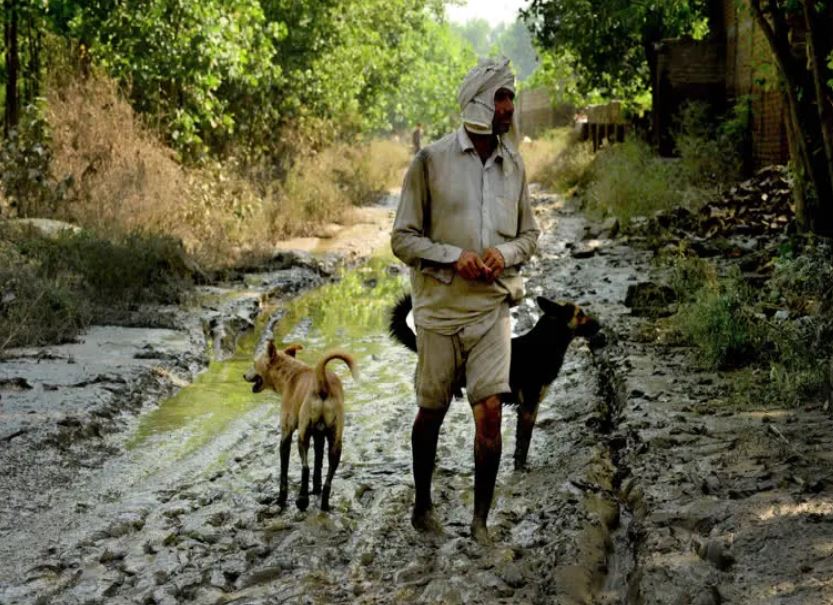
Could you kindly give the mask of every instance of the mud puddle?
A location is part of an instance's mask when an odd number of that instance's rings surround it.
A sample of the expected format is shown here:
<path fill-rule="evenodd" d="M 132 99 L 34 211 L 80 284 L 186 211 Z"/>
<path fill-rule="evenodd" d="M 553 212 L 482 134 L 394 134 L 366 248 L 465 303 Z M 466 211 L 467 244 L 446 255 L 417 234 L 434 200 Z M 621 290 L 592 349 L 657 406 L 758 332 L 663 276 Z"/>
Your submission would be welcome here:
<path fill-rule="evenodd" d="M 161 401 L 106 440 L 89 439 L 100 451 L 71 444 L 43 464 L 81 464 L 72 482 L 31 495 L 40 484 L 11 486 L 2 529 L 0 603 L 566 603 L 833 603 L 833 511 L 831 463 L 833 423 L 821 407 L 736 409 L 728 399 L 733 376 L 699 371 L 691 351 L 651 340 L 652 321 L 632 314 L 624 304 L 629 285 L 663 278 L 648 251 L 635 250 L 556 196 L 536 195 L 534 205 L 543 229 L 538 256 L 526 267 L 528 300 L 512 312 L 517 333 L 536 322 L 535 294 L 574 301 L 599 318 L 608 334 L 609 346 L 592 353 L 584 342 L 574 342 L 559 377 L 543 400 L 526 473 L 512 471 L 515 413 L 506 407 L 503 421 L 504 453 L 490 522 L 496 545 L 483 549 L 467 537 L 472 503 L 473 424 L 467 402 L 454 402 L 441 433 L 434 486 L 435 504 L 445 534 L 426 538 L 413 531 L 408 520 L 413 493 L 410 466 L 414 355 L 389 341 L 385 326 L 388 307 L 405 287 L 403 268 L 388 257 L 377 258 L 330 284 L 308 266 L 249 274 L 242 283 L 214 291 L 216 316 L 208 318 L 203 346 L 215 360 L 191 382 L 186 366 L 170 363 L 165 370 L 190 384 L 168 400 L 163 389 L 146 388 L 143 396 Z M 333 484 L 332 512 L 322 514 L 314 501 L 307 512 L 278 508 L 278 397 L 267 393 L 254 395 L 240 378 L 268 333 L 282 343 L 302 342 L 301 358 L 311 362 L 330 347 L 344 348 L 357 356 L 360 380 L 355 383 L 343 369 L 347 409 L 343 459 Z M 301 472 L 296 450 L 290 461 L 290 503 L 294 503 Z M 13 381 L 0 384 L 4 405 L 29 389 Z M 136 360 L 161 366 L 166 352 L 155 346 Z M 119 386 L 106 376 L 84 387 L 110 393 Z M 7 448 L 29 437 L 26 433 L 5 440 Z"/>
<path fill-rule="evenodd" d="M 560 375 L 543 402 L 530 453 L 530 470 L 518 474 L 511 469 L 515 416 L 510 408 L 503 411 L 504 454 L 491 521 L 496 546 L 484 549 L 470 541 L 468 531 L 472 505 L 473 427 L 468 403 L 454 402 L 440 436 L 434 500 L 445 534 L 423 538 L 407 522 L 412 498 L 410 432 L 414 411 L 412 384 L 415 356 L 388 340 L 385 313 L 403 286 L 401 268 L 384 258 L 265 313 L 249 337 L 237 338 L 234 330 L 212 329 L 207 339 L 212 348 L 228 350 L 190 385 L 131 424 L 104 465 L 80 473 L 75 484 L 55 491 L 48 510 L 37 510 L 38 523 L 26 525 L 27 536 L 7 526 L 0 594 L 1 603 L 355 603 L 492 603 L 496 602 L 567 603 L 591 602 L 604 586 L 608 565 L 615 561 L 612 536 L 621 520 L 613 501 L 615 468 L 608 437 L 600 431 L 606 403 L 598 388 L 596 361 L 584 342 L 574 342 Z M 268 394 L 252 395 L 240 377 L 263 338 L 258 331 L 273 332 L 279 342 L 303 342 L 302 359 L 313 360 L 331 346 L 347 349 L 358 358 L 360 382 L 345 376 L 347 415 L 343 458 L 333 485 L 332 512 L 322 514 L 313 503 L 306 513 L 276 507 L 278 463 L 278 397 Z M 539 256 L 527 269 L 530 300 L 513 312 L 517 332 L 530 328 L 538 315 L 531 300 L 537 293 L 579 302 L 605 322 L 607 314 L 620 307 L 627 284 L 637 279 L 626 250 L 596 239 L 594 256 L 574 259 L 572 251 L 585 236 L 585 221 L 555 198 L 544 196 L 535 201 L 546 232 Z M 301 475 L 295 450 L 290 465 L 290 503 Z M 624 591 L 618 584 L 607 593 Z"/>

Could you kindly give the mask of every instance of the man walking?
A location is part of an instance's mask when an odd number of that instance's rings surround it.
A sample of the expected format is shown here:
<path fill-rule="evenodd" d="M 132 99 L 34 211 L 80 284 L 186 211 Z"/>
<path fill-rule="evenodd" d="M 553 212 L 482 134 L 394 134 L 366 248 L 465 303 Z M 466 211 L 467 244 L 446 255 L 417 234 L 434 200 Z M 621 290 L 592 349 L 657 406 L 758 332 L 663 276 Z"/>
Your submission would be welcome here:
<path fill-rule="evenodd" d="M 465 386 L 475 421 L 475 499 L 471 530 L 473 539 L 488 544 L 487 517 L 491 506 L 501 453 L 501 397 L 509 391 L 511 336 L 509 307 L 519 302 L 524 293 L 519 268 L 534 253 L 539 233 L 529 202 L 524 165 L 518 153 L 502 136 L 510 131 L 513 116 L 514 76 L 506 59 L 486 59 L 468 73 L 457 95 L 463 117 L 463 127 L 421 150 L 413 160 L 405 179 L 391 239 L 394 254 L 410 266 L 414 317 L 417 330 L 418 360 L 415 385 L 419 408 L 412 430 L 413 469 L 416 492 L 411 523 L 420 531 L 439 529 L 432 512 L 431 488 L 439 431 L 456 386 Z"/>
<path fill-rule="evenodd" d="M 422 131 L 421 123 L 418 122 L 412 134 L 412 143 L 413 151 L 415 154 L 419 152 L 422 147 L 421 143 Z"/>

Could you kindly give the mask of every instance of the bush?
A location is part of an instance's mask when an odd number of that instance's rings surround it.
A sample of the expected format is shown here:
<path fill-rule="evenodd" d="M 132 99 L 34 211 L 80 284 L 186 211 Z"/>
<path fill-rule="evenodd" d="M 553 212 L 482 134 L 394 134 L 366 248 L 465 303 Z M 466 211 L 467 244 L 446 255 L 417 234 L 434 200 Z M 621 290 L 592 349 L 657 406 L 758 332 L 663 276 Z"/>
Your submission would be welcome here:
<path fill-rule="evenodd" d="M 391 141 L 376 140 L 368 143 L 334 145 L 308 157 L 299 160 L 289 172 L 280 190 L 280 201 L 272 210 L 272 223 L 278 236 L 312 232 L 324 222 L 342 222 L 348 219 L 349 207 L 368 205 L 376 202 L 393 186 L 400 184 L 410 157 L 408 150 L 404 145 Z"/>
<path fill-rule="evenodd" d="M 734 368 L 751 363 L 768 368 L 769 383 L 751 396 L 794 405 L 809 398 L 820 396 L 829 386 L 829 365 L 833 350 L 833 305 L 831 301 L 833 273 L 829 248 L 813 244 L 798 254 L 787 254 L 779 259 L 767 289 L 759 291 L 757 297 L 742 281 L 737 270 L 727 277 L 718 277 L 715 266 L 700 259 L 680 258 L 673 262 L 671 283 L 683 304 L 672 322 L 685 340 L 699 349 L 699 357 L 706 367 L 717 369 Z M 786 316 L 776 315 L 775 310 L 789 311 Z"/>
<path fill-rule="evenodd" d="M 8 242 L 0 240 L 0 331 L 0 351 L 8 347 L 41 345 L 64 342 L 73 339 L 91 320 L 91 312 L 89 306 L 77 289 L 77 277 L 71 275 L 49 276 L 43 274 L 37 262 L 27 259 Z"/>
<path fill-rule="evenodd" d="M 716 192 L 722 190 L 729 184 L 738 180 L 742 171 L 742 160 L 745 142 L 748 137 L 748 104 L 742 101 L 737 105 L 728 119 L 722 121 L 716 120 L 707 104 L 699 102 L 692 102 L 685 105 L 680 114 L 679 130 L 675 137 L 676 147 L 681 159 L 681 169 L 686 180 L 693 185 Z"/>
<path fill-rule="evenodd" d="M 593 164 L 590 182 L 585 195 L 589 210 L 599 214 L 611 214 L 617 217 L 624 226 L 635 216 L 651 215 L 658 210 L 665 210 L 685 201 L 684 188 L 679 178 L 677 166 L 672 162 L 656 157 L 647 143 L 632 137 L 622 143 L 604 148 L 598 153 Z"/>
<path fill-rule="evenodd" d="M 10 131 L 0 148 L 0 182 L 2 182 L 2 205 L 0 205 L 0 215 L 15 215 L 23 217 L 41 216 L 55 213 L 62 203 L 66 187 L 70 184 L 71 178 L 55 184 L 52 174 L 52 162 L 51 129 L 43 114 L 42 104 L 38 103 L 26 107 L 16 128 Z"/>
<path fill-rule="evenodd" d="M 542 186 L 563 192 L 583 183 L 593 157 L 589 142 L 580 142 L 574 129 L 565 127 L 551 130 L 539 138 L 522 144 L 520 149 L 526 166 L 528 182 L 539 182 Z"/>
<path fill-rule="evenodd" d="M 13 223 L 4 226 L 0 234 L 0 245 L 9 265 L 32 279 L 15 279 L 6 286 L 14 299 L 51 297 L 51 293 L 37 294 L 42 290 L 47 291 L 54 287 L 57 293 L 68 292 L 84 302 L 71 305 L 81 308 L 88 304 L 111 310 L 125 309 L 140 303 L 178 303 L 192 285 L 192 266 L 180 243 L 171 237 L 136 232 L 111 239 L 103 239 L 87 231 L 73 232 L 66 230 L 54 236 L 47 236 L 30 227 Z"/>
<path fill-rule="evenodd" d="M 349 206 L 372 203 L 392 185 L 398 184 L 409 157 L 406 147 L 390 141 L 337 145 L 315 153 L 303 154 L 296 148 L 294 160 L 279 168 L 284 182 L 275 180 L 275 170 L 257 169 L 232 156 L 221 162 L 206 162 L 199 168 L 184 168 L 176 162 L 175 154 L 141 124 L 112 81 L 95 76 L 86 80 L 66 83 L 51 89 L 47 113 L 52 133 L 53 173 L 69 184 L 64 201 L 54 209 L 43 208 L 41 215 L 72 221 L 98 233 L 158 233 L 182 240 L 187 252 L 205 267 L 225 268 L 250 255 L 270 252 L 276 238 L 309 234 L 324 222 L 346 220 Z"/>
<path fill-rule="evenodd" d="M 690 302 L 682 304 L 675 318 L 675 323 L 683 336 L 700 350 L 700 358 L 706 367 L 717 369 L 726 369 L 744 366 L 757 359 L 764 339 L 759 324 L 750 307 L 751 293 L 736 273 L 729 278 L 704 280 L 702 287 L 696 290 Z"/>

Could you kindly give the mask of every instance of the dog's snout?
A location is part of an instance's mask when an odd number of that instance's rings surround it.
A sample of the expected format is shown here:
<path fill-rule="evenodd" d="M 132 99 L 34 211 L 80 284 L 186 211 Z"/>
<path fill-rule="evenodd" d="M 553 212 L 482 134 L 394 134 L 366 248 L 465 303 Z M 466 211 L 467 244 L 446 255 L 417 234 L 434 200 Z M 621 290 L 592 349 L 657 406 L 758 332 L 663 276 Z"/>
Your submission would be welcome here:
<path fill-rule="evenodd" d="M 251 370 L 243 375 L 245 381 L 253 383 L 252 392 L 256 393 L 260 392 L 263 388 L 263 379 L 255 370 Z"/>

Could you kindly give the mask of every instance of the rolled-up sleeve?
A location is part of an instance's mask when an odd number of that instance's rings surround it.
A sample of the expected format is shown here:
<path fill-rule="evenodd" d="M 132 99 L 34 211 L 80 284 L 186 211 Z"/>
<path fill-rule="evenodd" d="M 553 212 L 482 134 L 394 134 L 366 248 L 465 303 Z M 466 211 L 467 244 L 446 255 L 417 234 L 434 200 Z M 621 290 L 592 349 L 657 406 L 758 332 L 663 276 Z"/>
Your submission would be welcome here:
<path fill-rule="evenodd" d="M 503 254 L 505 265 L 509 267 L 519 265 L 528 261 L 537 249 L 537 243 L 540 233 L 538 225 L 531 207 L 525 172 L 522 168 L 520 193 L 518 201 L 518 236 L 514 239 L 500 244 L 495 247 Z"/>
<path fill-rule="evenodd" d="M 457 261 L 463 249 L 456 246 L 434 242 L 425 233 L 425 221 L 430 210 L 430 193 L 427 178 L 426 151 L 422 150 L 414 158 L 406 174 L 394 223 L 391 239 L 392 252 L 408 266 L 419 266 L 421 261 L 443 264 L 449 264 Z"/>

